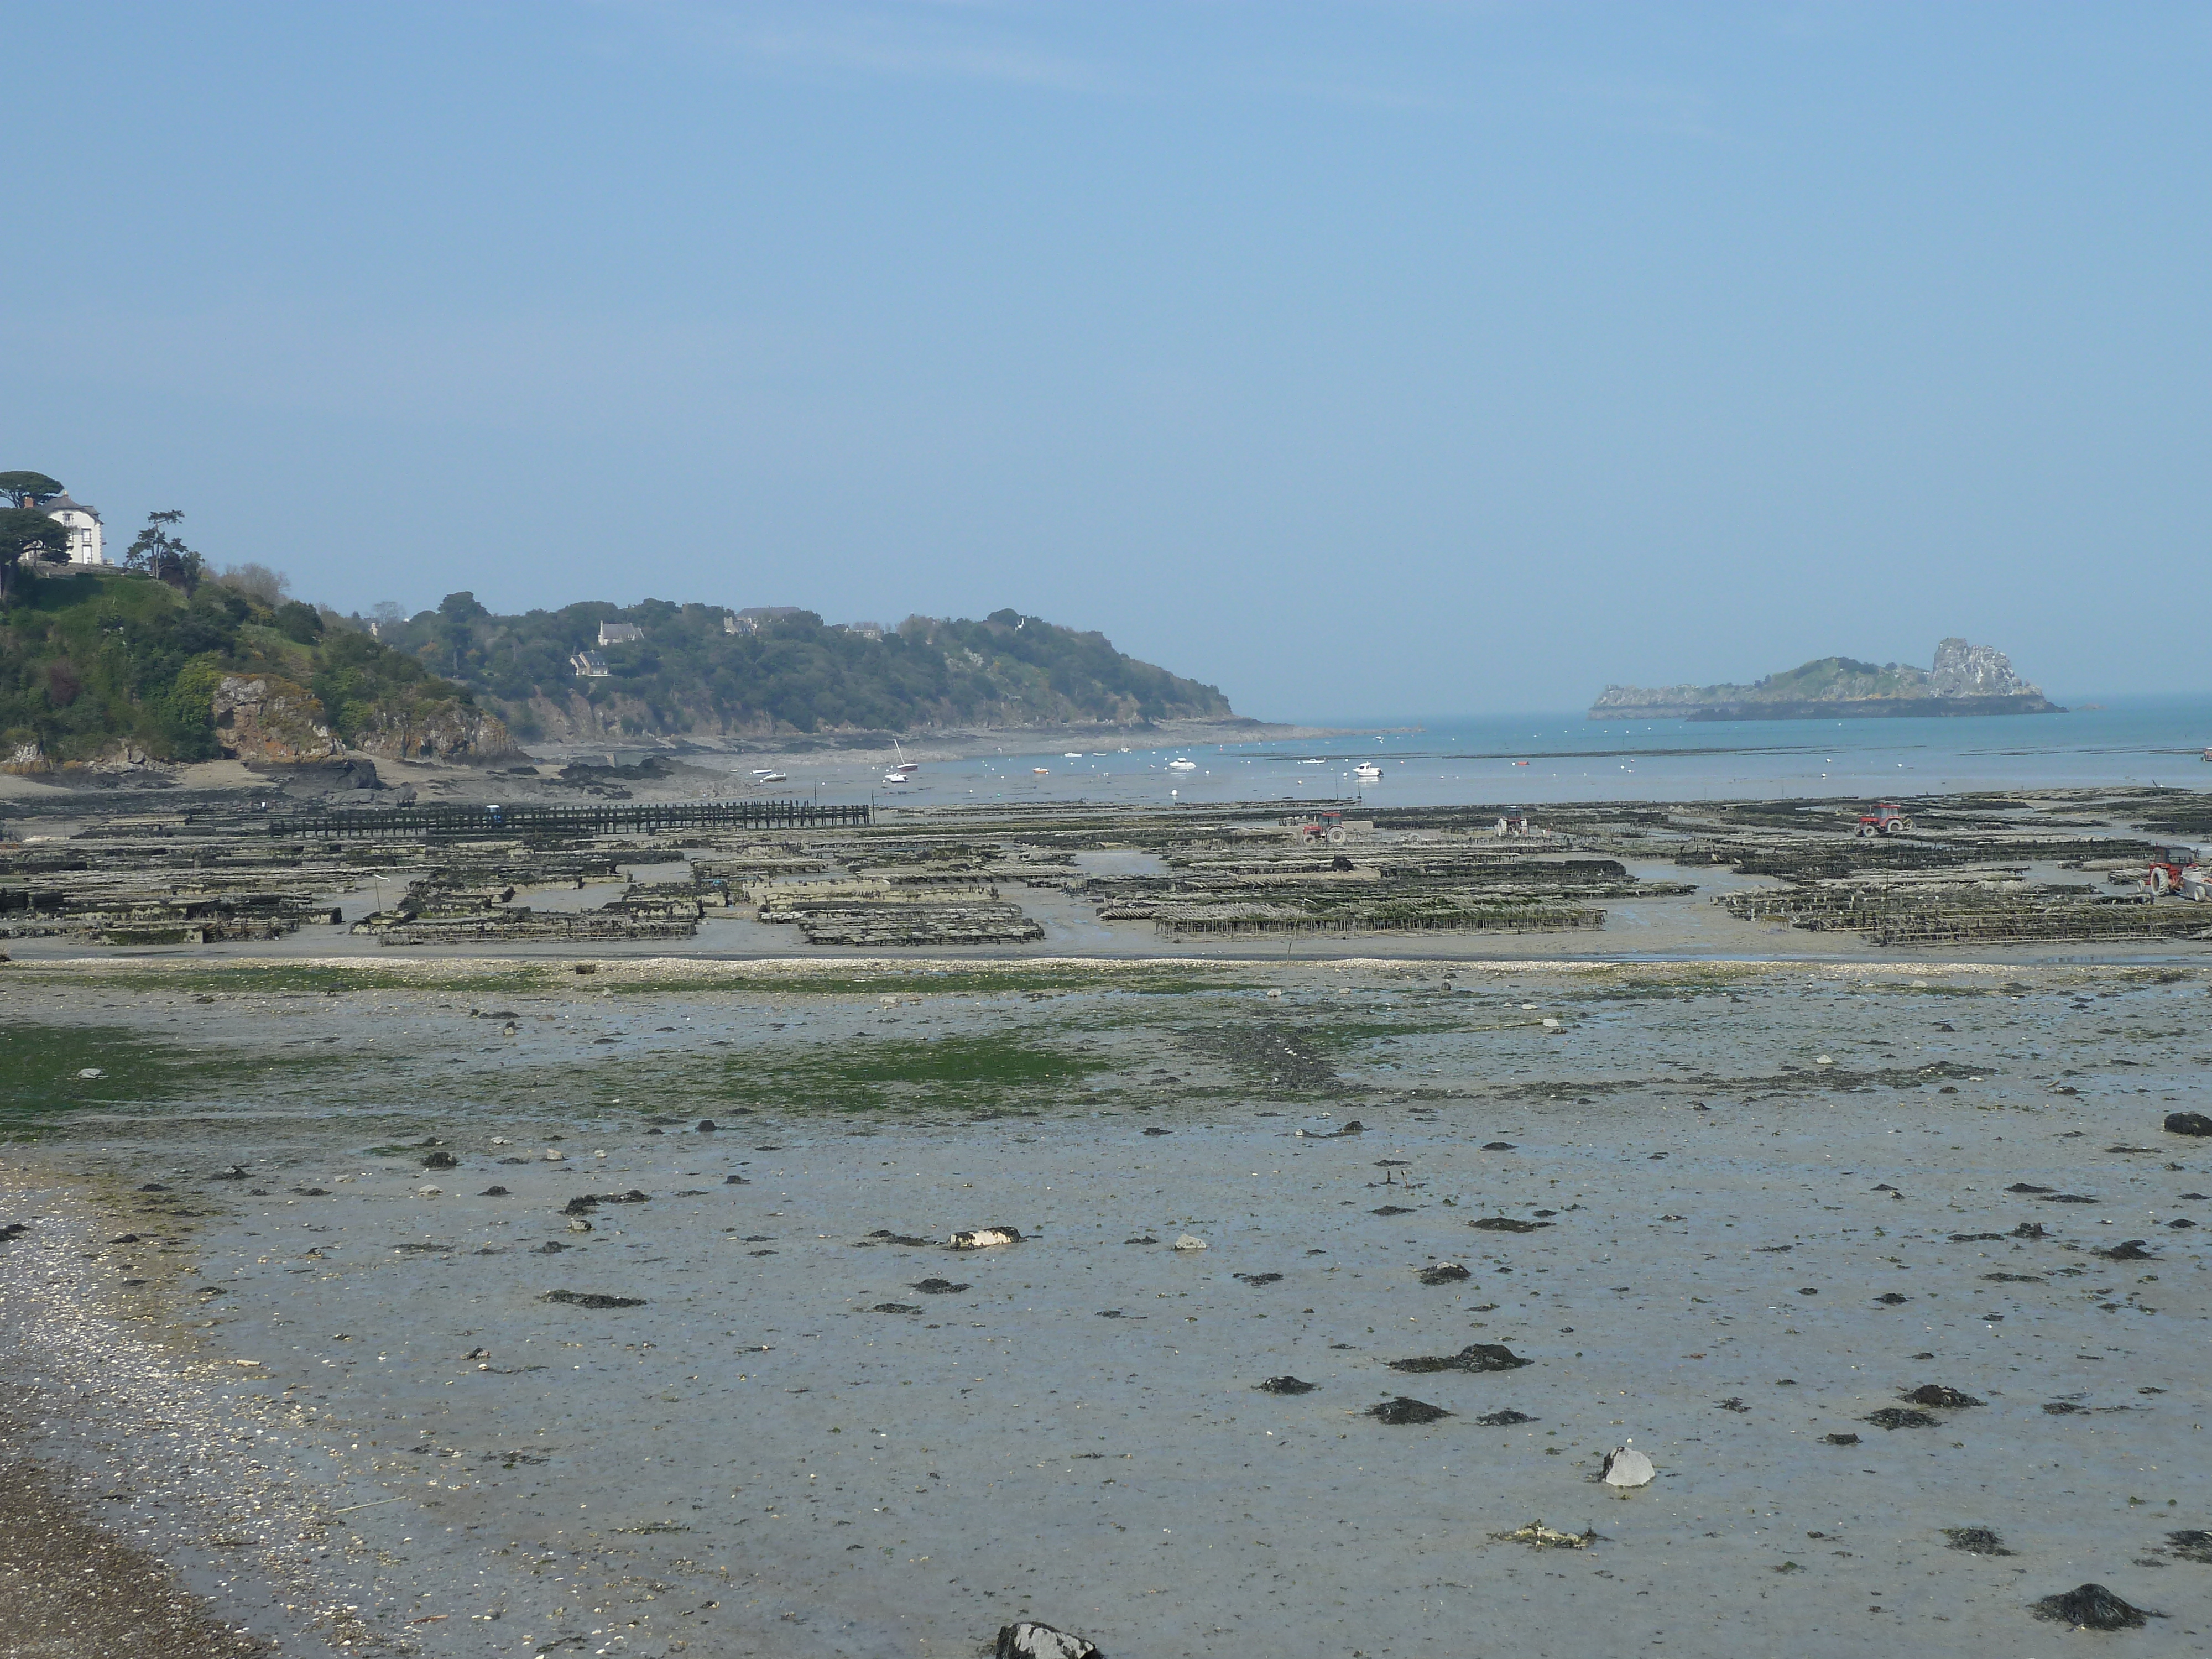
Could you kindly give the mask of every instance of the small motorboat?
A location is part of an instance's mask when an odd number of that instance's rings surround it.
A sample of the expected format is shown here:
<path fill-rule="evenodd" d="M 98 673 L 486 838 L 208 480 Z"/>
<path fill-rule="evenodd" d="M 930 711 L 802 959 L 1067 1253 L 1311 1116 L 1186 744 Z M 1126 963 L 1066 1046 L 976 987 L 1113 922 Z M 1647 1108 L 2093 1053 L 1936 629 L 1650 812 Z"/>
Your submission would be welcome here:
<path fill-rule="evenodd" d="M 755 769 L 751 773 L 752 781 L 757 786 L 788 781 L 787 775 L 784 772 L 770 769 Z"/>
<path fill-rule="evenodd" d="M 1361 763 L 1352 769 L 1354 776 L 1364 781 L 1379 781 L 1382 775 L 1382 769 L 1372 761 Z"/>
<path fill-rule="evenodd" d="M 1041 767 L 1032 767 L 1033 773 L 1041 775 L 1049 775 L 1049 768 Z"/>
<path fill-rule="evenodd" d="M 1197 763 L 1186 757 L 1179 757 L 1167 763 L 1167 769 L 1180 771 L 1197 770 Z"/>

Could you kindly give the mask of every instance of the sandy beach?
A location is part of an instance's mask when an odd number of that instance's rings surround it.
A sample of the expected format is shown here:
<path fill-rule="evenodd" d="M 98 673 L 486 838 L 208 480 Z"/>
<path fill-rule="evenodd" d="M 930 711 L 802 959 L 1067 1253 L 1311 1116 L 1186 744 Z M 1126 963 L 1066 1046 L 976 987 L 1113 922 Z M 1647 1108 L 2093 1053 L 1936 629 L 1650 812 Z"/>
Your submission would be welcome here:
<path fill-rule="evenodd" d="M 5 969 L 9 1029 L 4 1317 L 23 1452 L 177 1577 L 216 1622 L 285 1652 L 968 1655 L 1024 1613 L 1085 1634 L 1110 1655 L 1449 1655 L 1497 1638 L 1525 1653 L 2055 1652 L 2073 1638 L 2029 1606 L 2090 1579 L 2165 1617 L 2121 1639 L 2176 1652 L 2202 1645 L 2212 1574 L 2187 1539 L 2212 1510 L 2199 1455 L 2207 1143 L 2163 1131 L 2166 1113 L 2202 1109 L 2203 978 L 2186 969 L 1911 963 L 1644 964 L 1156 962 L 1074 970 L 905 961 L 876 978 L 830 966 L 603 962 L 591 975 L 451 959 L 420 979 L 302 967 L 284 984 L 240 964 L 22 962 Z M 1602 1453 L 1631 1438 L 1660 1474 L 1625 1497 L 1595 1481 Z M 1366 1414 L 1402 1395 L 1450 1414 L 1411 1425 Z M 1540 1519 L 1589 1543 L 1547 1549 L 1503 1536 Z M 1019 1243 L 954 1251 L 953 1231 L 1013 1226 Z M 1979 1403 L 1921 1408 L 1899 1396 L 1931 1383 Z M 1964 1528 L 1994 1532 L 2001 1555 L 1954 1547 Z"/>

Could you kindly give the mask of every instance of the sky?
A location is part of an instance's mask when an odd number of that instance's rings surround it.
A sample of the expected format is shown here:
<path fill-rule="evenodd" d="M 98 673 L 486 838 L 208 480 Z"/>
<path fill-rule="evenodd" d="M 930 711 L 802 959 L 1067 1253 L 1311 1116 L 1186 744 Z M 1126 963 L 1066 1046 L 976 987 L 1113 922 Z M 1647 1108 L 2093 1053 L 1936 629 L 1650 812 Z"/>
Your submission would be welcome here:
<path fill-rule="evenodd" d="M 2212 690 L 2205 640 L 2212 416 L 2212 8 L 2201 3 L 1530 4 L 1430 0 L 556 0 L 148 4 L 9 0 L 11 81 L 0 125 L 17 191 L 0 289 L 0 466 L 44 470 L 101 510 L 115 546 L 158 507 L 214 562 L 273 565 L 301 594 L 349 611 L 469 590 L 496 611 L 645 599 L 804 605 L 836 622 L 1017 610 L 1107 634 L 1122 649 L 1223 687 L 1241 714 L 1309 720 L 1580 708 L 1605 685 L 1746 679 L 1826 653 L 1926 664 L 1945 635 L 1997 646 L 2055 696 Z"/>

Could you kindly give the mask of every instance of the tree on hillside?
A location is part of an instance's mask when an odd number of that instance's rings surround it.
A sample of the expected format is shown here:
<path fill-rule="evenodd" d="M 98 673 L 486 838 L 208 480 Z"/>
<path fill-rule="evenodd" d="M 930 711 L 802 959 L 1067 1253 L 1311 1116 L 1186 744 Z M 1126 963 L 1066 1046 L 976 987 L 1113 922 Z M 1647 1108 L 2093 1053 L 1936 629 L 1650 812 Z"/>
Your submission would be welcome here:
<path fill-rule="evenodd" d="M 288 576 L 259 563 L 251 562 L 223 568 L 215 579 L 224 586 L 255 599 L 273 611 L 289 596 L 289 584 Z"/>
<path fill-rule="evenodd" d="M 189 592 L 198 585 L 204 568 L 202 556 L 187 547 L 171 531 L 184 515 L 180 509 L 149 512 L 147 523 L 125 552 L 125 568 L 149 574 Z"/>
<path fill-rule="evenodd" d="M 6 595 L 21 564 L 50 559 L 61 560 L 67 558 L 67 530 L 59 522 L 36 508 L 18 507 L 0 509 L 0 598 Z"/>
<path fill-rule="evenodd" d="M 37 507 L 43 501 L 64 493 L 64 486 L 60 482 L 45 474 L 31 471 L 0 471 L 0 495 L 5 495 L 17 509 Z"/>

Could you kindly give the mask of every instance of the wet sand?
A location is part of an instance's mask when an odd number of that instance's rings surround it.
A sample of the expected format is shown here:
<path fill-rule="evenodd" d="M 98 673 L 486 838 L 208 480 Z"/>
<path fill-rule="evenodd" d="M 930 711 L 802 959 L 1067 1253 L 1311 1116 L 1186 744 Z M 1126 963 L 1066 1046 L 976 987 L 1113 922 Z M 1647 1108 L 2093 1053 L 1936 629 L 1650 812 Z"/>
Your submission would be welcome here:
<path fill-rule="evenodd" d="M 2118 1640 L 2179 1651 L 2204 1644 L 2212 1574 L 2167 1536 L 2212 1524 L 2202 1455 L 2204 1237 L 2212 1143 L 2165 1133 L 2166 1113 L 2203 1109 L 2205 980 L 2185 969 L 1876 963 L 1599 967 L 1217 963 L 1064 979 L 963 962 L 941 990 L 913 963 L 873 985 L 812 963 L 769 974 L 606 962 L 594 975 L 527 980 L 496 960 L 358 988 L 261 981 L 205 963 L 5 969 L 14 1070 L 2 1216 L 29 1230 L 0 1248 L 9 1373 L 39 1458 L 102 1494 L 97 1522 L 173 1565 L 221 1620 L 292 1652 L 965 1655 L 1024 1613 L 1085 1633 L 1117 1657 L 1262 1650 L 1352 1656 L 1710 1652 L 2055 1653 L 2083 1639 L 2031 1618 L 2032 1601 L 2092 1579 L 2169 1617 Z M 1602 1452 L 1632 1437 L 1660 1477 L 1625 1498 L 1595 1482 Z M 1867 1420 L 1929 1382 L 1978 1399 L 1894 1430 Z M 1390 1368 L 1498 1343 L 1527 1364 L 1492 1371 Z M 1538 1550 L 1498 1536 L 1533 1520 L 1600 1536 L 1589 1549 Z M 1365 1413 L 1403 1395 L 1452 1415 L 1394 1427 Z M 954 1252 L 951 1231 L 1012 1224 L 1019 1244 Z M 1946 1530 L 1980 1527 L 2013 1554 L 1962 1553 Z"/>

